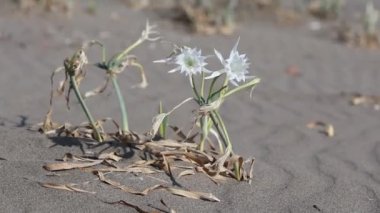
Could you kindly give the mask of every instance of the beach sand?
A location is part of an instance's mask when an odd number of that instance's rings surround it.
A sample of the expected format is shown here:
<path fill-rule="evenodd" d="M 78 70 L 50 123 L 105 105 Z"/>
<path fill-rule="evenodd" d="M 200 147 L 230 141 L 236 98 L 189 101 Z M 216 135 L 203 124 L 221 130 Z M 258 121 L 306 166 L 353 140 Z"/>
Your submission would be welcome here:
<path fill-rule="evenodd" d="M 178 212 L 380 212 L 380 114 L 371 107 L 351 106 L 348 97 L 341 94 L 355 92 L 371 95 L 380 95 L 379 51 L 347 47 L 334 41 L 331 33 L 317 33 L 309 31 L 306 23 L 295 26 L 280 26 L 260 20 L 240 24 L 233 36 L 206 36 L 189 33 L 184 27 L 173 23 L 152 11 L 132 11 L 117 0 L 99 4 L 99 8 L 95 15 L 86 14 L 76 7 L 70 19 L 61 14 L 22 13 L 13 11 L 13 6 L 5 2 L 0 3 L 0 135 L 0 212 L 135 212 L 132 208 L 117 204 L 104 203 L 122 200 L 141 206 L 145 210 L 153 211 L 155 207 L 168 211 L 160 202 L 160 198 Z M 216 185 L 201 174 L 181 178 L 177 181 L 186 189 L 213 193 L 221 202 L 209 202 L 174 196 L 162 190 L 155 191 L 146 196 L 131 195 L 101 182 L 92 174 L 78 171 L 58 172 L 58 177 L 43 169 L 43 165 L 61 158 L 68 152 L 79 155 L 98 151 L 89 148 L 85 141 L 67 138 L 50 138 L 27 129 L 31 125 L 41 122 L 49 107 L 50 73 L 85 40 L 98 39 L 106 44 L 108 54 L 121 50 L 138 38 L 147 18 L 158 27 L 164 39 L 175 43 L 202 48 L 204 54 L 212 54 L 215 47 L 226 56 L 240 36 L 239 52 L 246 54 L 251 63 L 251 74 L 261 78 L 261 82 L 253 93 L 253 99 L 249 99 L 249 91 L 242 92 L 226 101 L 221 110 L 234 143 L 235 152 L 245 157 L 255 157 L 254 177 L 251 185 L 230 180 L 226 184 Z M 178 73 L 166 74 L 173 67 L 154 64 L 153 60 L 165 58 L 171 51 L 170 43 L 147 43 L 132 52 L 145 67 L 149 85 L 145 90 L 130 88 L 139 80 L 137 71 L 129 70 L 119 76 L 129 111 L 130 126 L 134 131 L 143 132 L 150 128 L 152 117 L 156 114 L 159 101 L 163 101 L 167 108 L 171 108 L 192 94 L 186 78 Z M 97 118 L 112 117 L 118 120 L 118 105 L 113 91 L 109 88 L 103 95 L 89 99 L 88 103 Z M 53 117 L 55 121 L 79 123 L 86 120 L 78 104 L 72 97 L 71 110 L 66 110 L 64 100 L 55 101 Z M 161 182 L 149 176 L 112 173 L 109 177 L 140 190 Z M 189 104 L 174 113 L 171 123 L 190 129 L 194 104 Z M 41 187 L 38 182 L 78 183 L 80 187 L 97 194 L 76 193 Z M 91 66 L 82 88 L 86 90 L 100 84 L 104 77 L 104 72 Z M 333 124 L 336 135 L 330 138 L 305 125 L 316 120 Z M 348 11 L 363 10 L 365 4 L 352 0 L 348 1 Z M 284 71 L 290 66 L 298 67 L 301 75 L 297 77 L 288 75 Z M 127 150 L 125 154 L 132 158 L 123 160 L 127 165 L 140 155 Z M 101 52 L 94 47 L 89 56 L 91 61 L 97 60 Z M 158 175 L 164 180 L 170 180 L 164 175 Z M 380 0 L 375 5 L 380 8 Z"/>

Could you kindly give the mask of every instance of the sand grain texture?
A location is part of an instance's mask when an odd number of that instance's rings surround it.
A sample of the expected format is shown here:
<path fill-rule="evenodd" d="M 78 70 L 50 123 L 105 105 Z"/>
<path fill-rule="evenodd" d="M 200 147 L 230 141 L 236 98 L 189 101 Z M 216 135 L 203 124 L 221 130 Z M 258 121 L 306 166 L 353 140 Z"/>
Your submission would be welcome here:
<path fill-rule="evenodd" d="M 220 36 L 212 37 L 189 34 L 151 11 L 131 11 L 115 0 L 107 4 L 99 3 L 103 10 L 95 15 L 75 14 L 69 19 L 55 15 L 21 14 L 8 11 L 13 6 L 0 2 L 0 33 L 11 35 L 0 39 L 0 212 L 133 212 L 133 209 L 120 205 L 112 205 L 101 202 L 124 200 L 137 205 L 165 208 L 159 202 L 161 198 L 171 207 L 181 212 L 380 212 L 380 113 L 368 107 L 350 107 L 347 97 L 340 96 L 340 92 L 357 92 L 376 95 L 380 95 L 380 52 L 349 48 L 309 32 L 303 27 L 280 28 L 271 24 L 256 22 L 240 26 L 235 36 L 229 38 Z M 69 152 L 76 154 L 91 151 L 85 143 L 72 139 L 49 139 L 44 136 L 26 129 L 29 125 L 40 122 L 47 110 L 49 100 L 50 72 L 85 39 L 101 39 L 108 47 L 108 53 L 119 51 L 138 37 L 147 17 L 160 26 L 160 30 L 166 39 L 182 44 L 201 47 L 205 53 L 213 51 L 215 47 L 226 55 L 239 35 L 242 40 L 238 48 L 252 60 L 251 71 L 263 80 L 255 91 L 253 100 L 249 100 L 249 92 L 244 92 L 228 100 L 221 110 L 235 144 L 236 152 L 246 157 L 252 156 L 256 158 L 253 184 L 230 182 L 218 186 L 214 185 L 205 177 L 200 175 L 181 178 L 179 182 L 189 189 L 205 191 L 215 194 L 222 202 L 216 203 L 188 199 L 171 195 L 163 191 L 156 191 L 144 197 L 130 195 L 98 181 L 94 175 L 77 171 L 66 172 L 59 176 L 47 176 L 42 167 L 46 162 L 51 162 Z M 188 81 L 179 74 L 165 74 L 170 67 L 152 64 L 153 60 L 160 59 L 170 52 L 170 46 L 165 44 L 147 44 L 134 52 L 146 69 L 149 85 L 146 90 L 131 89 L 138 78 L 137 73 L 127 71 L 119 76 L 130 113 L 130 123 L 135 131 L 148 130 L 160 99 L 168 106 L 173 106 L 191 95 L 190 90 L 181 89 Z M 104 95 L 90 99 L 88 104 L 95 103 L 95 117 L 118 116 L 118 106 L 113 92 L 108 89 Z M 71 112 L 64 109 L 64 100 L 56 101 L 54 120 L 76 123 L 86 120 L 73 97 Z M 160 182 L 150 178 L 119 174 L 111 174 L 113 179 L 142 190 Z M 90 182 L 77 187 L 91 191 L 97 191 L 96 195 L 76 193 L 43 188 L 37 182 L 81 183 Z M 321 120 L 334 124 L 336 137 L 328 138 L 314 130 L 306 129 L 306 124 L 313 120 Z M 82 88 L 90 89 L 103 81 L 103 72 L 91 66 Z M 173 113 L 173 122 L 180 125 L 188 122 L 192 106 L 188 105 L 181 109 L 183 113 Z M 301 75 L 297 77 L 287 75 L 284 69 L 293 64 L 298 65 Z M 349 1 L 350 10 L 364 5 Z M 90 61 L 98 58 L 100 53 L 96 51 L 90 55 Z M 110 13 L 117 13 L 120 19 L 116 20 L 110 17 Z"/>

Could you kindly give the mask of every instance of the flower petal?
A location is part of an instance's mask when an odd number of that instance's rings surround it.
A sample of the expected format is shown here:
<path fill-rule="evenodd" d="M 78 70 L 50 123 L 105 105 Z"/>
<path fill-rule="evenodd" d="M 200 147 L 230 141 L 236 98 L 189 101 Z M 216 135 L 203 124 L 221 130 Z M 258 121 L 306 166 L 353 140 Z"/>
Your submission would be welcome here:
<path fill-rule="evenodd" d="M 209 76 L 205 77 L 205 79 L 211 79 L 221 75 L 223 72 L 217 71 L 213 71 L 215 72 L 211 72 L 213 73 Z"/>
<path fill-rule="evenodd" d="M 218 52 L 215 48 L 214 50 L 215 54 L 222 64 L 225 65 L 225 61 L 223 57 L 220 52 Z"/>
<path fill-rule="evenodd" d="M 233 51 L 237 51 L 237 47 L 239 43 L 240 39 L 240 36 L 237 41 L 232 50 Z"/>
<path fill-rule="evenodd" d="M 172 73 L 176 72 L 180 70 L 180 67 L 177 67 L 169 71 L 168 72 L 168 73 Z"/>
<path fill-rule="evenodd" d="M 153 63 L 167 63 L 171 60 L 168 58 L 165 59 L 155 60 L 154 59 Z"/>

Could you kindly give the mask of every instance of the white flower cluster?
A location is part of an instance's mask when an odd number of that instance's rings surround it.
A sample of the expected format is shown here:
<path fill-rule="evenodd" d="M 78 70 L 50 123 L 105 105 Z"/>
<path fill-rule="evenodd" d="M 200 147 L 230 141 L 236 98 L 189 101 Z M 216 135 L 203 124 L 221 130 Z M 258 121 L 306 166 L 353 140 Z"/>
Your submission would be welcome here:
<path fill-rule="evenodd" d="M 205 78 L 208 79 L 214 78 L 221 75 L 225 73 L 229 82 L 236 86 L 237 86 L 239 82 L 243 82 L 247 79 L 252 78 L 252 76 L 247 76 L 249 65 L 248 60 L 245 54 L 241 54 L 237 51 L 237 47 L 239 42 L 239 39 L 233 48 L 230 53 L 229 57 L 226 59 L 224 59 L 221 53 L 216 50 L 214 50 L 216 56 L 220 61 L 223 66 L 222 70 L 214 71 L 209 71 L 204 67 L 208 64 L 205 61 L 208 57 L 201 55 L 201 51 L 196 48 L 185 47 L 181 48 L 179 52 L 168 58 L 163 60 L 158 60 L 154 62 L 161 63 L 174 64 L 178 66 L 170 71 L 170 73 L 174 72 L 179 71 L 188 75 L 198 74 L 203 72 L 212 74 Z"/>

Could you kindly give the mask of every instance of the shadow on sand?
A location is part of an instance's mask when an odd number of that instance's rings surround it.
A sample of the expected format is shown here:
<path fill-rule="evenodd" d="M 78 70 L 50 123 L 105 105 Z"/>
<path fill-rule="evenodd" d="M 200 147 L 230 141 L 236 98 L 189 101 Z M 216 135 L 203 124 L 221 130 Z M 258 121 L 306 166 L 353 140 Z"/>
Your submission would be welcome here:
<path fill-rule="evenodd" d="M 76 147 L 80 149 L 83 155 L 85 155 L 89 153 L 90 152 L 97 156 L 107 151 L 116 151 L 120 157 L 127 159 L 131 158 L 135 155 L 135 151 L 129 146 L 116 141 L 109 141 L 100 143 L 96 141 L 88 139 L 82 138 L 77 138 L 65 136 L 56 136 L 52 137 L 48 138 L 55 144 L 51 146 L 48 148 L 52 148 L 57 146 L 70 147 Z"/>

